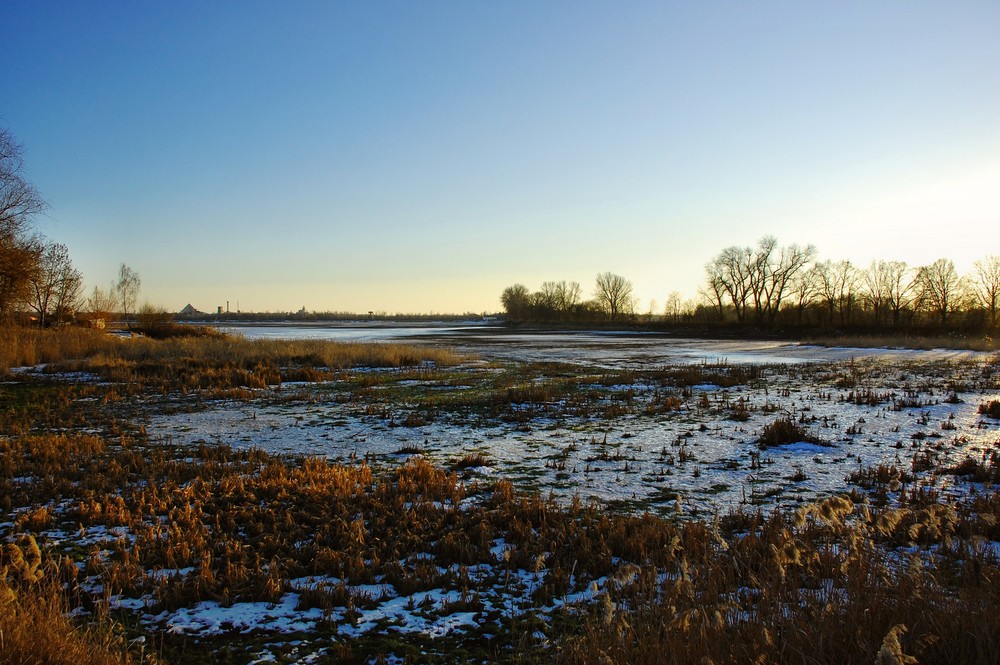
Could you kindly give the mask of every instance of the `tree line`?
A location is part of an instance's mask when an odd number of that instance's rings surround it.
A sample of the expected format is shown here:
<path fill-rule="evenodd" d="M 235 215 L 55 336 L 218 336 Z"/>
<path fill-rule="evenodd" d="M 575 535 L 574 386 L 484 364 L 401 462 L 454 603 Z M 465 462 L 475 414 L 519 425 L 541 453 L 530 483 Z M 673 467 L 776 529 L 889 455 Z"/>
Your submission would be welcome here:
<path fill-rule="evenodd" d="M 604 273 L 597 275 L 591 300 L 583 300 L 581 286 L 575 282 L 546 282 L 534 293 L 520 283 L 504 289 L 500 300 L 511 322 L 546 323 L 692 324 L 768 330 L 783 327 L 838 329 L 856 328 L 898 330 L 915 327 L 963 330 L 991 330 L 997 326 L 1000 291 L 1000 256 L 988 256 L 976 262 L 970 275 L 959 275 L 952 260 L 942 258 L 922 267 L 895 260 L 874 260 L 867 266 L 857 266 L 846 260 L 819 260 L 816 246 L 782 245 L 770 234 L 751 247 L 728 246 L 705 264 L 705 279 L 696 300 L 683 301 L 676 291 L 669 294 L 661 313 L 652 304 L 646 314 L 638 314 L 632 283 L 619 275 Z"/>
<path fill-rule="evenodd" d="M 633 316 L 635 301 L 632 282 L 619 275 L 607 272 L 596 276 L 593 299 L 583 301 L 581 285 L 576 282 L 544 282 L 539 291 L 532 293 L 524 284 L 516 284 L 506 288 L 501 295 L 501 301 L 508 319 L 514 322 L 529 322 L 552 323 L 608 321 L 613 322 L 627 321 Z"/>
<path fill-rule="evenodd" d="M 706 279 L 700 293 L 703 306 L 712 310 L 709 318 L 716 321 L 763 327 L 782 325 L 837 327 L 903 328 L 917 326 L 962 329 L 991 329 L 996 327 L 1000 294 L 1000 256 L 988 256 L 975 262 L 971 274 L 959 275 L 952 259 L 940 258 L 927 265 L 911 266 L 902 261 L 876 259 L 866 266 L 857 266 L 846 260 L 816 260 L 816 247 L 791 245 L 781 248 L 773 236 L 764 236 L 755 247 L 728 247 L 705 264 Z"/>
<path fill-rule="evenodd" d="M 36 230 L 35 219 L 47 209 L 46 202 L 24 174 L 23 148 L 6 129 L 0 128 L 0 323 L 9 323 L 29 313 L 42 327 L 73 321 L 83 312 L 102 320 L 113 314 L 123 315 L 127 323 L 135 313 L 141 282 L 138 274 L 124 263 L 120 266 L 117 279 L 107 288 L 96 287 L 89 295 L 85 294 L 83 275 L 73 264 L 67 246 L 50 239 Z"/>

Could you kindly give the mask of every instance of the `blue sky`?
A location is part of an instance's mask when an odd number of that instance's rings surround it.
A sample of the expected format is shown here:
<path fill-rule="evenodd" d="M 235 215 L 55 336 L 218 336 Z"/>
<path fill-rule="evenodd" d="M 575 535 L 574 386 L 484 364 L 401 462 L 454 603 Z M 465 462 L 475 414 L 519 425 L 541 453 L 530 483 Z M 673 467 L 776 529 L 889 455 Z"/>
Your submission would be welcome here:
<path fill-rule="evenodd" d="M 784 243 L 816 244 L 822 257 L 865 265 L 876 257 L 924 265 L 944 255 L 962 270 L 1000 248 L 1000 3 L 990 2 L 48 2 L 3 0 L 0 11 L 0 123 L 24 144 L 29 177 L 51 205 L 40 230 L 66 245 L 91 285 L 108 283 L 123 260 L 142 275 L 144 299 L 173 309 L 241 303 L 241 309 L 418 312 L 496 312 L 502 288 L 519 281 L 534 290 L 545 280 L 578 280 L 589 295 L 596 273 L 612 270 L 634 281 L 642 312 L 675 290 L 694 298 L 707 261 L 726 246 L 751 244 L 767 233 Z"/>

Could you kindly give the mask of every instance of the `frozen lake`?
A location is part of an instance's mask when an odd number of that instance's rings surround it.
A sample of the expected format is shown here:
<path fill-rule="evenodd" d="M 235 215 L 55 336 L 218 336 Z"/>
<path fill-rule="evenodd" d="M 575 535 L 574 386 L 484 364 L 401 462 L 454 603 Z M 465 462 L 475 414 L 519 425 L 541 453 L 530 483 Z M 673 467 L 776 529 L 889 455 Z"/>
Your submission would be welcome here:
<path fill-rule="evenodd" d="M 627 368 L 687 364 L 786 364 L 845 361 L 875 358 L 920 362 L 978 360 L 989 358 L 995 354 L 971 351 L 941 349 L 923 350 L 884 348 L 827 347 L 784 341 L 694 339 L 652 333 L 596 331 L 518 331 L 487 324 L 429 325 L 374 325 L 366 323 L 346 324 L 281 324 L 220 326 L 221 330 L 254 339 L 316 339 L 353 342 L 362 341 L 377 341 L 440 345 L 492 359 L 569 363 L 610 368 Z"/>

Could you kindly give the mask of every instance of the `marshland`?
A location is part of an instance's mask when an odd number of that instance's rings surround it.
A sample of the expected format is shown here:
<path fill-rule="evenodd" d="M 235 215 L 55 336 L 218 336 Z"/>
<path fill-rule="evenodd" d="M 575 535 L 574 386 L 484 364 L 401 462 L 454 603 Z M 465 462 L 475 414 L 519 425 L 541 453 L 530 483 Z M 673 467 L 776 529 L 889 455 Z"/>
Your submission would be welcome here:
<path fill-rule="evenodd" d="M 0 12 L 0 665 L 502 664 L 893 665 L 1000 662 L 1000 318 L 999 3 L 584 2 L 7 2 Z"/>
<path fill-rule="evenodd" d="M 661 662 L 665 653 L 675 662 L 989 662 L 997 657 L 1000 532 L 1000 366 L 992 353 L 747 346 L 751 359 L 731 346 L 679 358 L 648 337 L 535 336 L 522 356 L 487 332 L 378 341 L 276 340 L 213 332 L 177 339 L 117 338 L 81 329 L 44 331 L 13 328 L 3 333 L 6 373 L 0 387 L 4 659 L 16 662 L 36 652 L 40 630 L 55 654 L 75 654 L 75 662 Z"/>

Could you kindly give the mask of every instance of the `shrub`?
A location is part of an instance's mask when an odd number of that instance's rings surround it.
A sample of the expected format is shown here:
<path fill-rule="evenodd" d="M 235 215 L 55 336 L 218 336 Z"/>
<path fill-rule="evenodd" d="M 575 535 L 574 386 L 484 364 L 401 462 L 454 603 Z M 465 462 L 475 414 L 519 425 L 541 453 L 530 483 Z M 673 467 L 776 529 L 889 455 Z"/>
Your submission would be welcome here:
<path fill-rule="evenodd" d="M 758 441 L 759 446 L 763 448 L 801 442 L 821 443 L 819 439 L 811 435 L 790 418 L 781 418 L 766 425 Z"/>
<path fill-rule="evenodd" d="M 488 466 L 492 466 L 496 463 L 488 456 L 481 452 L 466 453 L 464 456 L 452 463 L 452 470 L 458 471 L 472 468 Z"/>
<path fill-rule="evenodd" d="M 1000 419 L 1000 401 L 996 400 L 991 400 L 990 402 L 982 404 L 978 407 L 978 413 L 996 419 Z"/>

